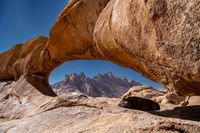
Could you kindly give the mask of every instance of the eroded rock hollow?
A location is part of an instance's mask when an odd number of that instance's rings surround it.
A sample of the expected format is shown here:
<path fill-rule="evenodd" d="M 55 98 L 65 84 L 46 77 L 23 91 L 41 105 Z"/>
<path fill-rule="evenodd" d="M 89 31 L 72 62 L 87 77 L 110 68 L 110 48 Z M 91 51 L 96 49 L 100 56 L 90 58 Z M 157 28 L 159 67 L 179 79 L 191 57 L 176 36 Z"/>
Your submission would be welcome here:
<path fill-rule="evenodd" d="M 0 80 L 17 80 L 24 78 L 30 84 L 45 95 L 52 96 L 57 96 L 48 85 L 48 78 L 52 70 L 64 62 L 79 59 L 97 59 L 110 61 L 119 65 L 130 68 L 153 80 L 162 84 L 170 91 L 174 91 L 180 95 L 189 95 L 200 94 L 200 37 L 200 23 L 199 18 L 200 6 L 200 2 L 195 0 L 191 1 L 187 0 L 128 0 L 70 0 L 57 19 L 50 32 L 49 38 L 39 37 L 33 39 L 23 44 L 16 45 L 10 50 L 0 55 Z"/>

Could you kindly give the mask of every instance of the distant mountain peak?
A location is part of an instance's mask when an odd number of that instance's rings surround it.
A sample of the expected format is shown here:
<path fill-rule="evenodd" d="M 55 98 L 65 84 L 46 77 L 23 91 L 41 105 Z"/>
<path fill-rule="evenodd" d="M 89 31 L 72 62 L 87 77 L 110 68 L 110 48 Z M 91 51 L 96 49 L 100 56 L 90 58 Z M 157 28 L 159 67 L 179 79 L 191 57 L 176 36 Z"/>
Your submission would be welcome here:
<path fill-rule="evenodd" d="M 130 88 L 137 85 L 141 85 L 141 84 L 133 80 L 127 80 L 127 78 L 125 77 L 121 77 L 115 76 L 112 72 L 108 72 L 106 73 L 99 73 L 95 76 L 91 78 L 86 76 L 84 73 L 78 73 L 80 74 L 74 73 L 72 73 L 65 76 L 65 79 L 52 85 L 53 90 L 58 94 L 68 92 L 81 92 L 90 96 L 95 97 L 102 97 L 100 96 L 109 97 L 119 97 L 124 93 Z"/>

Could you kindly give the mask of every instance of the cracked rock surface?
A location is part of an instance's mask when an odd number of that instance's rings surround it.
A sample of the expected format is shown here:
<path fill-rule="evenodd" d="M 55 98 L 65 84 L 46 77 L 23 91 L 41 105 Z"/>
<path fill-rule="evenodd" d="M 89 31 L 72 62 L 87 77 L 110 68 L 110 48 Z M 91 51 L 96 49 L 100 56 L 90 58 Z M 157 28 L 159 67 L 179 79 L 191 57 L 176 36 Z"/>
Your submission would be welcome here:
<path fill-rule="evenodd" d="M 145 112 L 137 110 L 123 108 L 118 106 L 121 99 L 119 98 L 107 98 L 105 97 L 93 98 L 77 92 L 64 93 L 55 97 L 46 96 L 24 81 L 19 82 L 21 83 L 6 81 L 8 82 L 0 82 L 1 91 L 0 100 L 0 132 L 12 133 L 16 132 L 25 133 L 31 133 L 35 132 L 48 133 L 56 132 L 61 133 L 75 133 L 79 132 L 90 133 L 118 133 L 125 132 L 129 133 L 136 132 L 152 132 L 169 133 L 186 132 L 198 133 L 200 130 L 200 123 L 199 125 L 200 117 L 199 113 L 200 109 L 200 106 L 177 107 L 172 109 L 167 110 L 161 106 L 163 108 L 159 111 L 151 111 Z M 12 89 L 17 87 L 21 90 L 21 94 Z"/>
<path fill-rule="evenodd" d="M 22 116 L 24 118 L 7 121 L 2 119 L 0 123 L 0 131 L 3 133 L 15 133 L 16 131 L 22 133 L 31 133 L 35 132 L 48 133 L 56 132 L 61 133 L 80 133 L 78 132 L 87 133 L 119 133 L 123 132 L 132 133 L 136 132 L 149 133 L 180 133 L 184 132 L 189 133 L 198 133 L 200 130 L 200 126 L 199 122 L 188 120 L 182 120 L 177 117 L 162 117 L 163 114 L 168 115 L 171 113 L 169 112 L 142 112 L 144 111 L 126 109 L 118 106 L 117 105 L 120 99 L 116 98 L 94 98 L 88 97 L 82 94 L 76 93 L 69 93 L 53 98 L 49 98 L 47 101 L 45 100 L 40 101 L 41 106 L 39 108 L 35 108 L 35 113 L 28 116 Z M 180 110 L 172 114 L 180 115 Z M 31 108 L 27 108 L 30 112 Z M 198 115 L 195 116 L 198 117 Z"/>

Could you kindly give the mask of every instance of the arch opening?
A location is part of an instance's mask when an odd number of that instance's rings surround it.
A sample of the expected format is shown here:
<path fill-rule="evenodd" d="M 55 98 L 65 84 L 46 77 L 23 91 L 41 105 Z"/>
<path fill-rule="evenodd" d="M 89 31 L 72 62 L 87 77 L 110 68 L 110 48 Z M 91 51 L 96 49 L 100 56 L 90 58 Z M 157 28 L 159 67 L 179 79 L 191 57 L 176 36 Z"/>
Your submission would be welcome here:
<path fill-rule="evenodd" d="M 71 61 L 68 61 L 60 65 L 54 69 L 51 73 L 49 77 L 49 83 L 54 91 L 54 92 L 58 94 L 70 92 L 80 92 L 93 97 L 99 97 L 103 96 L 108 97 L 119 97 L 124 93 L 134 86 L 141 85 L 150 86 L 156 89 L 161 90 L 163 89 L 162 85 L 146 78 L 145 77 L 129 68 L 126 68 L 112 63 L 107 61 L 99 60 L 75 60 Z"/>

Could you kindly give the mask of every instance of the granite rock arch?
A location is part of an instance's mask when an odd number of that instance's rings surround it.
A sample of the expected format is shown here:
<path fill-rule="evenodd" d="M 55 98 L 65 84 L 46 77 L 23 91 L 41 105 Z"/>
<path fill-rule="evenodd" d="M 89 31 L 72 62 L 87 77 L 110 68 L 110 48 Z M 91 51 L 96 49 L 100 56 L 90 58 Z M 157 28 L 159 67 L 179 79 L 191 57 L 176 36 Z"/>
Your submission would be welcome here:
<path fill-rule="evenodd" d="M 123 1 L 119 0 L 70 0 L 64 9 L 58 17 L 50 32 L 49 38 L 42 37 L 38 37 L 30 40 L 24 44 L 20 44 L 15 46 L 10 50 L 0 55 L 0 80 L 18 80 L 23 77 L 29 83 L 42 93 L 49 96 L 56 96 L 48 84 L 48 77 L 53 69 L 66 61 L 81 59 L 97 59 L 110 61 L 122 66 L 128 67 L 155 81 L 165 85 L 169 91 L 173 91 L 181 95 L 200 95 L 200 69 L 199 46 L 200 42 L 199 37 L 199 23 L 198 18 L 200 3 L 196 1 L 152 0 L 145 1 L 137 0 L 134 1 L 130 0 Z"/>

